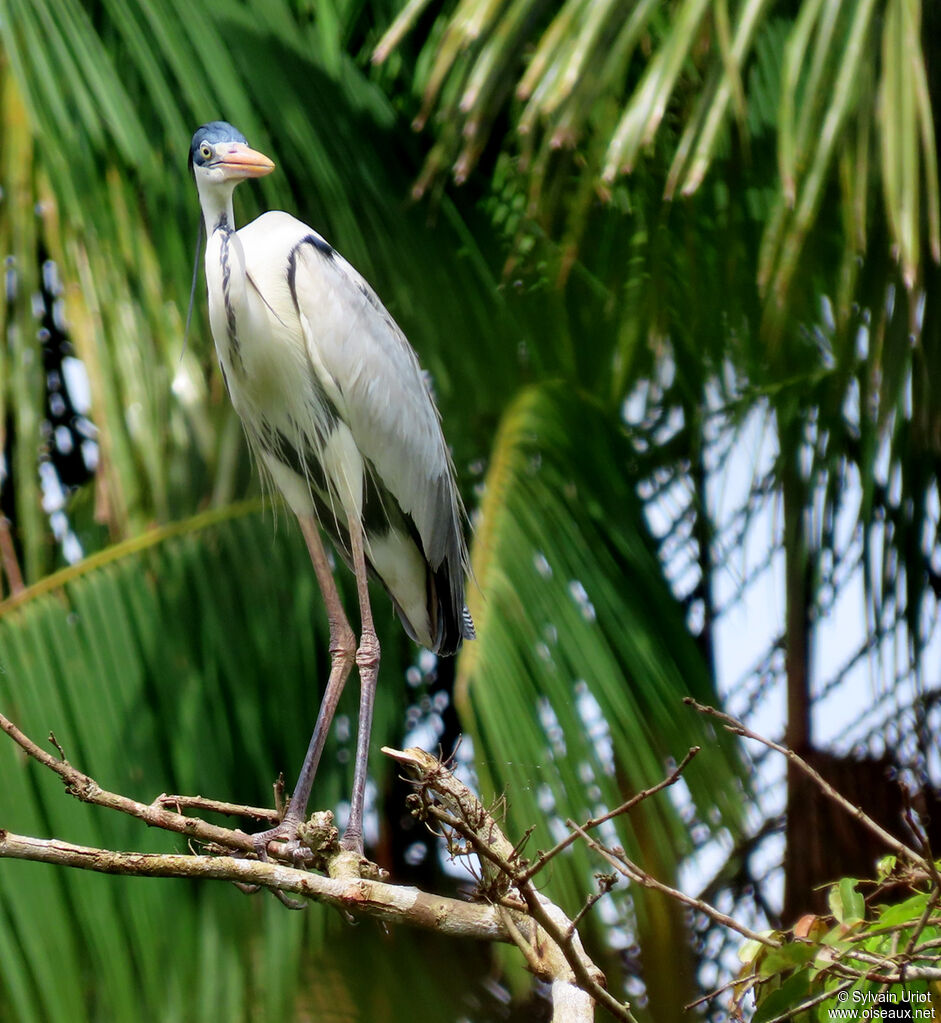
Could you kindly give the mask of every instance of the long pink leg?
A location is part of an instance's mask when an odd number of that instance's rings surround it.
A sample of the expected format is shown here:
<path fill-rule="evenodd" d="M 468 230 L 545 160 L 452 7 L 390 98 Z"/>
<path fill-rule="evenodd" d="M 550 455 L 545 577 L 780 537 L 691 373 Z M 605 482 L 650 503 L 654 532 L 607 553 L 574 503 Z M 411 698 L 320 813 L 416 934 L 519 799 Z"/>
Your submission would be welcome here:
<path fill-rule="evenodd" d="M 321 538 L 316 518 L 309 516 L 298 516 L 298 521 L 308 549 L 322 594 L 328 617 L 330 638 L 331 669 L 316 723 L 300 773 L 283 820 L 276 828 L 254 835 L 255 845 L 260 856 L 265 857 L 268 842 L 276 838 L 294 839 L 298 825 L 304 820 L 314 779 L 338 702 L 354 661 L 355 637 L 345 614 Z"/>
<path fill-rule="evenodd" d="M 361 682 L 359 725 L 353 787 L 349 822 L 340 844 L 346 849 L 363 854 L 363 814 L 372 718 L 380 657 L 380 648 L 373 621 L 368 591 L 368 578 L 364 550 L 364 540 L 360 520 L 351 515 L 348 519 L 351 542 L 351 550 L 361 617 L 360 643 L 355 655 Z"/>

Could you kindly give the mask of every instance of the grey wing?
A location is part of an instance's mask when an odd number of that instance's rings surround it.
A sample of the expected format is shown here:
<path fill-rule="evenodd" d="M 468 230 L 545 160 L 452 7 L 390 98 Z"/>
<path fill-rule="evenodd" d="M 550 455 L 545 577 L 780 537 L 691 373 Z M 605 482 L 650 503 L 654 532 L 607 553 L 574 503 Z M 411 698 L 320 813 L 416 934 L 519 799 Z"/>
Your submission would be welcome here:
<path fill-rule="evenodd" d="M 350 429 L 368 465 L 414 523 L 430 566 L 435 570 L 447 560 L 450 571 L 460 579 L 467 559 L 461 524 L 462 509 L 454 481 L 453 469 L 441 428 L 440 419 L 415 354 L 404 335 L 364 278 L 316 233 L 311 231 L 291 252 L 288 274 L 294 299 L 301 321 L 312 365 Z M 463 580 L 450 580 L 463 590 Z"/>

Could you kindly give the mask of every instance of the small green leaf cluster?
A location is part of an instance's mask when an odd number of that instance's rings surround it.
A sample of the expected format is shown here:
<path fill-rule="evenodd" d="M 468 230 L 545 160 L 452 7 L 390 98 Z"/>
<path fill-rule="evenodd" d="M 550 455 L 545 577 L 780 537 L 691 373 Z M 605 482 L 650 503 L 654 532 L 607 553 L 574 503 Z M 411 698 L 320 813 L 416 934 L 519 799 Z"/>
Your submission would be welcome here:
<path fill-rule="evenodd" d="M 941 1001 L 941 892 L 934 878 L 900 877 L 893 856 L 879 863 L 879 882 L 868 902 L 859 888 L 868 883 L 845 877 L 832 886 L 828 894 L 830 916 L 804 915 L 790 931 L 765 931 L 766 941 L 748 940 L 738 952 L 743 964 L 733 990 L 733 1016 L 743 1018 L 753 999 L 755 1010 L 751 1023 L 775 1023 L 789 1019 L 807 1023 L 840 1019 L 937 1019 Z M 902 884 L 912 893 L 896 902 Z"/>

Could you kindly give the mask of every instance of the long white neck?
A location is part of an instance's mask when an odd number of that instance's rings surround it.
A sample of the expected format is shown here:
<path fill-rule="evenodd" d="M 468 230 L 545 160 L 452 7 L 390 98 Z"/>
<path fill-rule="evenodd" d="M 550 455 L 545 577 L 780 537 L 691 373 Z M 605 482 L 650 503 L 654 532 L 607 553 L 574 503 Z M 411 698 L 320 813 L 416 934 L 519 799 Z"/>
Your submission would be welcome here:
<path fill-rule="evenodd" d="M 208 238 L 218 227 L 223 226 L 230 231 L 235 231 L 235 226 L 233 208 L 233 192 L 237 182 L 211 183 L 197 177 L 197 187 Z"/>
<path fill-rule="evenodd" d="M 232 196 L 236 182 L 214 183 L 200 181 L 197 177 L 198 190 L 207 233 L 205 266 L 211 327 L 218 354 L 228 378 L 242 366 L 240 350 L 240 321 L 244 309 L 246 290 L 246 278 L 244 254 L 235 229 Z"/>

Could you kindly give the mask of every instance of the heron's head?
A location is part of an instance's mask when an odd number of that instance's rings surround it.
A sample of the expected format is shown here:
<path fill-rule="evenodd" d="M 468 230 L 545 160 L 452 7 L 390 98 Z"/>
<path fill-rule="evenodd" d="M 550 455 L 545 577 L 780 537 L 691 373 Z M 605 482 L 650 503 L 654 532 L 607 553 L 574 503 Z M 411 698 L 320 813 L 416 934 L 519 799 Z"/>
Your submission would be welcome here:
<path fill-rule="evenodd" d="M 228 122 L 214 121 L 200 127 L 193 136 L 189 154 L 189 167 L 199 185 L 219 185 L 231 183 L 232 187 L 244 178 L 256 178 L 266 175 L 275 169 L 275 165 L 268 157 L 250 148 L 244 136 Z"/>

